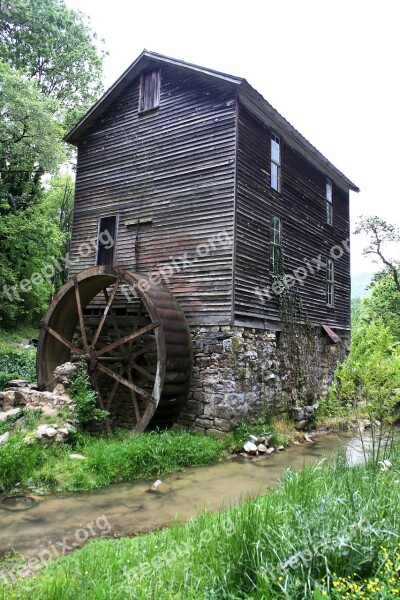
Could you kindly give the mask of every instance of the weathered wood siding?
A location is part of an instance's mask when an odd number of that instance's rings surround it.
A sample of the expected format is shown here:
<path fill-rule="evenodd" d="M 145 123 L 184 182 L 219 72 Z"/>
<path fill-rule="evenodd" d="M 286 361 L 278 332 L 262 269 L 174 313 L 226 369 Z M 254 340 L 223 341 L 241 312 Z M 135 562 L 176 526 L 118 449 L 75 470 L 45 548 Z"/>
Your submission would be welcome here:
<path fill-rule="evenodd" d="M 348 251 L 343 251 L 343 256 L 333 260 L 335 272 L 335 307 L 328 307 L 326 301 L 326 279 L 325 260 L 330 257 L 331 249 L 344 244 L 349 237 L 349 193 L 333 184 L 333 227 L 326 224 L 326 202 L 325 197 L 326 175 L 320 172 L 286 144 L 281 135 L 282 192 L 278 193 L 270 187 L 270 149 L 271 131 L 256 120 L 244 108 L 239 109 L 236 212 L 235 301 L 235 317 L 237 321 L 265 325 L 279 319 L 277 306 L 272 289 L 273 282 L 269 267 L 270 215 L 276 215 L 282 219 L 282 241 L 285 273 L 291 274 L 300 267 L 307 269 L 307 275 L 302 285 L 296 284 L 308 315 L 313 322 L 345 328 L 349 327 L 350 313 L 350 259 Z M 325 264 L 317 271 L 320 256 Z M 299 271 L 299 280 L 304 276 L 304 271 Z M 341 252 L 336 248 L 333 253 L 338 256 Z M 264 290 L 262 299 L 257 291 Z M 307 267 L 306 261 L 310 261 L 311 269 Z M 313 264 L 316 272 L 311 272 Z"/>
<path fill-rule="evenodd" d="M 230 323 L 232 307 L 232 248 L 227 239 L 232 239 L 234 226 L 234 176 L 235 172 L 236 112 L 235 89 L 225 82 L 162 65 L 160 107 L 145 114 L 138 114 L 140 77 L 130 84 L 91 127 L 79 144 L 71 255 L 73 262 L 70 274 L 95 264 L 98 220 L 102 216 L 118 214 L 119 218 L 116 254 L 116 264 L 125 269 L 148 274 L 157 274 L 162 266 L 166 275 L 162 280 L 176 296 L 190 323 Z"/>

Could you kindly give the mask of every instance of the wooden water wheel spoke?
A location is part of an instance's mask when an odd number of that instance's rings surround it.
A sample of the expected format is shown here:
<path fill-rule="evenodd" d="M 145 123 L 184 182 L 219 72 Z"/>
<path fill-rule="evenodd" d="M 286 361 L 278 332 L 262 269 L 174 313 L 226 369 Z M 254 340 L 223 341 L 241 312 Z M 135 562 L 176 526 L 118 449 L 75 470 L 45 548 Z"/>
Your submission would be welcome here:
<path fill-rule="evenodd" d="M 136 423 L 139 423 L 140 419 L 140 414 L 136 396 L 136 393 L 132 387 L 130 387 L 130 392 L 135 414 L 136 419 Z M 127 370 L 127 374 L 129 382 L 133 385 L 132 375 L 130 370 L 129 367 Z"/>
<path fill-rule="evenodd" d="M 114 383 L 112 390 L 109 397 L 108 397 L 106 402 L 105 404 L 106 410 L 110 410 L 111 405 L 118 387 L 119 386 L 119 382 L 116 380 Z"/>
<path fill-rule="evenodd" d="M 144 302 L 140 301 L 133 325 L 133 330 L 137 330 L 139 326 L 140 318 L 140 317 L 142 313 L 143 303 Z M 133 351 L 132 350 L 132 348 L 133 340 L 130 340 L 129 345 L 129 352 Z"/>
<path fill-rule="evenodd" d="M 55 330 L 45 323 L 43 326 L 46 331 L 47 331 L 55 338 L 60 342 L 70 349 L 70 350 L 78 355 L 82 355 L 82 350 L 79 348 L 74 344 L 55 331 Z"/>
<path fill-rule="evenodd" d="M 103 362 L 109 362 L 115 364 L 119 364 L 123 362 L 124 360 L 124 358 L 119 355 L 117 356 L 101 356 L 97 359 Z"/>
<path fill-rule="evenodd" d="M 94 376 L 91 379 L 91 383 L 97 394 L 98 402 L 99 405 L 102 410 L 106 410 L 103 401 L 98 384 L 97 378 L 98 377 Z M 107 433 L 110 435 L 112 434 L 111 425 L 108 416 L 105 420 L 105 425 Z"/>
<path fill-rule="evenodd" d="M 39 337 L 37 354 L 38 384 L 39 389 L 52 389 L 54 385 L 53 371 L 60 365 L 76 358 L 83 358 L 93 388 L 97 393 L 99 407 L 110 412 L 109 418 L 102 424 L 110 434 L 113 417 L 119 425 L 132 425 L 135 432 L 141 432 L 152 422 L 156 425 L 167 425 L 175 420 L 188 392 L 191 372 L 191 337 L 183 314 L 173 296 L 163 287 L 154 284 L 142 274 L 132 273 L 110 265 L 98 265 L 81 271 L 68 280 L 55 297 L 45 316 Z M 130 288 L 133 300 L 125 300 L 123 291 Z"/>
<path fill-rule="evenodd" d="M 154 375 L 150 372 L 139 365 L 135 363 L 131 363 L 130 365 L 132 369 L 136 370 L 138 372 L 143 375 L 148 379 L 154 382 L 156 379 L 155 375 Z"/>
<path fill-rule="evenodd" d="M 130 341 L 142 336 L 146 333 L 153 330 L 160 325 L 157 321 L 156 323 L 152 323 L 132 333 L 127 335 L 120 339 L 104 347 L 97 352 L 99 357 L 108 352 Z"/>
<path fill-rule="evenodd" d="M 134 359 L 153 350 L 154 351 L 156 351 L 156 342 L 143 346 L 143 347 L 130 354 L 130 359 Z"/>
<path fill-rule="evenodd" d="M 133 390 L 144 398 L 149 402 L 154 403 L 154 398 L 148 392 L 134 384 L 129 381 L 129 380 L 122 377 L 113 371 L 103 365 L 99 363 L 98 365 L 98 369 L 109 376 L 117 381 L 126 387 Z"/>
<path fill-rule="evenodd" d="M 94 348 L 95 347 L 101 332 L 108 313 L 111 307 L 113 301 L 117 292 L 121 279 L 121 277 L 119 277 L 113 287 L 113 289 L 107 301 L 107 304 L 101 316 L 91 344 Z"/>
<path fill-rule="evenodd" d="M 111 306 L 109 311 L 111 319 L 116 335 L 117 339 L 121 339 L 121 335 L 118 324 L 115 317 L 114 312 Z M 109 301 L 109 297 L 108 294 L 107 289 L 103 289 L 103 294 L 107 302 Z"/>
<path fill-rule="evenodd" d="M 75 296 L 78 314 L 81 333 L 84 348 L 88 347 L 86 329 L 84 323 L 83 313 L 81 300 L 78 282 L 76 278 L 73 278 L 74 288 L 75 292 Z"/>

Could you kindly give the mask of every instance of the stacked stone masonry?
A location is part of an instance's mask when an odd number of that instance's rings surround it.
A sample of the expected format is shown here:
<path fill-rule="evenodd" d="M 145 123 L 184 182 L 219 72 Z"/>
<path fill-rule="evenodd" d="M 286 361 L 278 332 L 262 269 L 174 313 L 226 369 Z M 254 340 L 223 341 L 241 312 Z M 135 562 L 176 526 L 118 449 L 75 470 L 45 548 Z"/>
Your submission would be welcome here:
<path fill-rule="evenodd" d="M 298 354 L 296 378 L 301 371 L 301 380 L 308 382 L 308 386 L 295 381 L 293 365 L 287 364 L 289 338 L 282 332 L 254 329 L 235 326 L 204 326 L 191 328 L 194 359 L 192 386 L 187 403 L 179 419 L 179 423 L 215 435 L 231 430 L 238 422 L 262 416 L 268 411 L 291 414 L 293 407 L 316 404 L 320 397 L 326 395 L 337 362 L 345 357 L 347 349 L 347 334 L 342 335 L 341 343 L 334 344 L 319 328 L 315 328 L 314 341 L 308 355 L 302 351 L 302 339 L 297 339 Z"/>

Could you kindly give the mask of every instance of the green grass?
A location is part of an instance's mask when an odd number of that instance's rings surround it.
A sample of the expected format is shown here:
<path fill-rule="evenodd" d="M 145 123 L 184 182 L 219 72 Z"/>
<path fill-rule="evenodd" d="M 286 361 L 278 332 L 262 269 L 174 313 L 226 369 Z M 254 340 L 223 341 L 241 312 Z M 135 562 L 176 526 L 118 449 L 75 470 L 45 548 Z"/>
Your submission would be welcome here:
<path fill-rule="evenodd" d="M 10 330 L 0 329 L 0 346 L 10 346 L 14 347 L 27 341 L 32 338 L 37 338 L 39 334 L 39 331 L 37 327 L 26 325 Z"/>
<path fill-rule="evenodd" d="M 4 389 L 10 379 L 21 378 L 33 381 L 36 379 L 36 350 L 32 345 L 27 348 L 23 347 L 30 338 L 38 336 L 38 330 L 31 327 L 27 327 L 11 331 L 0 330 L 0 390 Z"/>
<path fill-rule="evenodd" d="M 95 489 L 112 483 L 155 476 L 164 473 L 171 473 L 187 467 L 209 464 L 218 460 L 222 452 L 222 442 L 204 435 L 183 430 L 173 430 L 160 432 L 150 432 L 137 435 L 131 435 L 121 431 L 114 438 L 94 437 L 87 434 L 76 434 L 74 444 L 60 444 L 52 443 L 47 447 L 40 441 L 25 442 L 23 432 L 13 434 L 5 445 L 0 447 L 0 492 L 9 493 L 16 488 L 44 492 L 51 490 L 68 491 Z M 87 460 L 74 460 L 68 457 L 72 452 L 84 455 Z"/>
<path fill-rule="evenodd" d="M 54 561 L 33 579 L 21 581 L 13 586 L 4 587 L 0 598 L 76 600 L 88 598 L 97 600 L 156 599 L 218 599 L 289 600 L 337 598 L 335 582 L 352 578 L 367 586 L 382 569 L 382 549 L 396 560 L 400 533 L 400 451 L 398 447 L 391 452 L 392 467 L 384 472 L 371 465 L 348 468 L 341 457 L 331 464 L 322 463 L 305 468 L 301 471 L 287 470 L 281 486 L 266 495 L 217 515 L 204 514 L 185 525 L 177 525 L 167 530 L 132 539 L 94 540 L 79 551 Z M 394 596 L 371 596 L 366 593 L 365 598 L 390 598 Z M 386 588 L 393 584 L 388 579 Z"/>

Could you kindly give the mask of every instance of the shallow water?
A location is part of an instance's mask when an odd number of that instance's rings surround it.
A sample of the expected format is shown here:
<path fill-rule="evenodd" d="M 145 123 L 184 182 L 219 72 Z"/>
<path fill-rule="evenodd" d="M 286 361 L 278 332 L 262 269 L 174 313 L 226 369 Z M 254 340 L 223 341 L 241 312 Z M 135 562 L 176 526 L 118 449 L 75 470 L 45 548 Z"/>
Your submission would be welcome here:
<path fill-rule="evenodd" d="M 205 509 L 216 510 L 236 504 L 246 498 L 265 493 L 278 482 L 287 466 L 299 469 L 305 465 L 333 455 L 341 448 L 345 448 L 349 460 L 353 463 L 360 460 L 359 444 L 349 436 L 324 435 L 315 438 L 316 442 L 293 447 L 270 456 L 251 459 L 239 457 L 206 467 L 193 468 L 161 478 L 171 488 L 168 493 L 162 494 L 149 491 L 154 479 L 112 485 L 95 491 L 65 494 L 58 494 L 36 498 L 36 504 L 28 510 L 14 512 L 0 507 L 0 554 L 14 549 L 30 556 L 46 551 L 46 556 L 57 556 L 80 546 L 89 539 L 102 536 L 116 536 L 141 533 L 170 524 L 176 520 L 187 520 Z"/>

